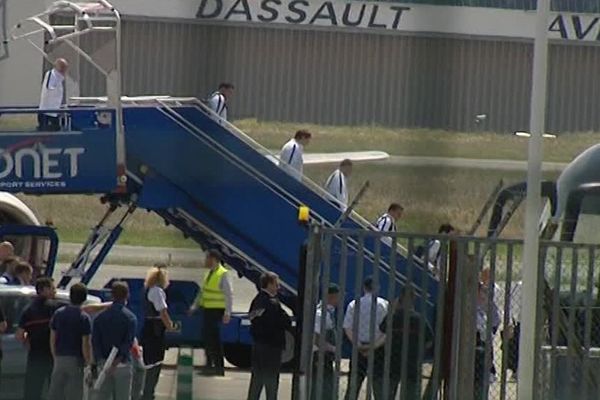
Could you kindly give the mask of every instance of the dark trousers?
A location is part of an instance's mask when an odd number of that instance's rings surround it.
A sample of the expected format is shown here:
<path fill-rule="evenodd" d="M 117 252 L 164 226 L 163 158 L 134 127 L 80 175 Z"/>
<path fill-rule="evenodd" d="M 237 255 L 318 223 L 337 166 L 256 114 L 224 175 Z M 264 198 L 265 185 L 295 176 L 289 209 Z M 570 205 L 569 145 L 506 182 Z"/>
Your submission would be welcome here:
<path fill-rule="evenodd" d="M 399 387 L 401 380 L 401 375 L 397 374 L 391 374 L 390 379 L 389 400 L 394 400 L 398 391 L 400 391 L 402 400 L 419 400 L 421 399 L 419 391 L 418 377 L 414 376 L 407 376 L 406 382 L 402 382 L 402 387 Z M 380 392 L 383 397 L 383 377 L 377 375 L 374 380 L 375 381 L 374 386 L 379 387 L 375 392 Z"/>
<path fill-rule="evenodd" d="M 485 380 L 488 379 L 489 381 L 489 371 L 485 371 L 485 344 L 481 343 L 481 344 L 477 346 L 475 351 L 474 382 L 474 400 L 481 400 L 486 398 L 485 389 Z"/>
<path fill-rule="evenodd" d="M 282 349 L 259 343 L 254 343 L 252 351 L 252 373 L 249 388 L 247 400 L 259 400 L 263 387 L 266 392 L 266 400 L 277 400 L 278 396 L 279 378 L 281 366 L 281 359 Z"/>
<path fill-rule="evenodd" d="M 60 131 L 60 120 L 58 116 L 52 116 L 45 114 L 39 113 L 37 119 L 38 117 L 38 130 L 43 131 Z"/>
<path fill-rule="evenodd" d="M 144 325 L 142 332 L 143 360 L 145 364 L 148 365 L 164 360 L 165 348 L 165 329 L 162 321 L 158 320 L 146 319 Z M 153 400 L 156 386 L 159 380 L 162 363 L 146 371 L 144 386 L 142 397 L 143 400 Z"/>
<path fill-rule="evenodd" d="M 225 309 L 203 309 L 203 329 L 205 349 L 207 361 L 206 366 L 209 368 L 213 368 L 218 372 L 224 372 L 224 365 L 223 346 L 221 340 L 221 325 Z"/>
<path fill-rule="evenodd" d="M 45 385 L 50 383 L 53 367 L 53 361 L 51 356 L 46 357 L 42 356 L 43 357 L 28 357 L 25 376 L 24 397 L 25 400 L 41 400 L 43 391 Z"/>
<path fill-rule="evenodd" d="M 155 390 L 160 377 L 161 367 L 162 369 L 162 364 L 146 370 L 144 383 L 144 387 L 141 399 L 144 400 L 155 400 Z"/>
<path fill-rule="evenodd" d="M 334 369 L 335 357 L 330 353 L 325 353 L 324 358 L 322 384 L 321 388 L 317 387 L 319 360 L 319 353 L 315 352 L 313 355 L 313 372 L 311 380 L 311 400 L 316 400 L 319 393 L 320 395 L 319 399 L 324 400 L 337 399 L 333 392 L 334 388 Z"/>
<path fill-rule="evenodd" d="M 368 358 L 359 353 L 358 356 L 358 362 L 355 364 L 351 362 L 350 367 L 348 378 L 348 388 L 345 396 L 345 400 L 357 400 L 362 384 L 366 377 L 368 372 Z M 354 387 L 352 385 L 352 379 L 356 373 L 356 383 Z"/>
<path fill-rule="evenodd" d="M 396 373 L 390 373 L 388 398 L 384 398 L 384 373 L 382 363 L 384 359 L 384 355 L 383 348 L 380 348 L 374 352 L 374 368 L 372 380 L 372 389 L 374 400 L 393 400 L 397 392 L 401 379 L 401 375 Z M 368 358 L 359 353 L 358 356 L 358 361 L 356 365 L 351 362 L 348 380 L 348 388 L 345 396 L 345 400 L 357 400 L 361 387 L 368 374 Z M 407 371 L 406 390 L 406 395 L 401 399 L 410 400 L 419 399 L 418 394 L 418 383 L 419 376 L 415 368 L 412 373 Z M 352 377 L 356 373 L 356 385 L 352 388 Z M 400 367 L 392 365 L 392 370 Z"/>

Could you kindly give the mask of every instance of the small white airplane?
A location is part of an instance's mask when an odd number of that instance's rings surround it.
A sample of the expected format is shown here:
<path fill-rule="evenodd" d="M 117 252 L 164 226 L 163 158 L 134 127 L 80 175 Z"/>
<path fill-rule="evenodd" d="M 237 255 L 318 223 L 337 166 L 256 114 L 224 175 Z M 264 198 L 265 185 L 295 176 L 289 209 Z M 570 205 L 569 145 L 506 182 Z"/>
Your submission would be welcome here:
<path fill-rule="evenodd" d="M 346 152 L 324 153 L 308 153 L 303 155 L 304 163 L 306 165 L 337 164 L 345 159 L 349 159 L 354 162 L 383 161 L 391 157 L 388 153 L 381 151 L 357 151 L 355 152 Z M 278 163 L 278 156 L 268 155 L 267 158 L 275 163 Z M 273 155 L 278 152 L 272 151 Z"/>

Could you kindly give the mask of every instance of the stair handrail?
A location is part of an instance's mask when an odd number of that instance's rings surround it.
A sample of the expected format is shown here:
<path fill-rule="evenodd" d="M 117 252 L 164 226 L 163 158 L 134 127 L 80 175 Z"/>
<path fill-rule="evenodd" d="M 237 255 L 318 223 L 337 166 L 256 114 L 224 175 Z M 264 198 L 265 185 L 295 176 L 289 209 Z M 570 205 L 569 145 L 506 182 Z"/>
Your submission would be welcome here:
<path fill-rule="evenodd" d="M 164 106 L 171 103 L 175 106 L 183 106 L 190 105 L 210 115 L 230 132 L 260 153 L 273 159 L 279 160 L 278 155 L 268 149 L 238 128 L 230 122 L 221 118 L 201 101 L 194 97 L 173 97 L 165 95 L 150 95 L 148 96 L 122 96 L 122 103 L 129 106 L 139 107 L 148 106 Z M 93 106 L 106 103 L 106 97 L 74 97 L 70 98 L 71 102 L 80 105 L 84 105 Z M 335 200 L 334 197 L 315 182 L 305 175 L 303 175 L 302 180 L 309 188 L 321 196 L 329 200 Z M 375 229 L 374 225 L 355 211 L 351 214 L 353 220 L 366 229 L 371 230 Z M 341 205 L 336 200 L 335 205 L 343 212 Z"/>
<path fill-rule="evenodd" d="M 279 161 L 279 155 L 268 149 L 228 121 L 221 118 L 202 102 L 194 97 L 188 100 L 197 108 L 220 120 L 219 122 L 227 128 L 231 133 L 262 154 L 273 158 Z M 334 200 L 335 206 L 343 212 L 344 210 L 342 207 L 330 193 L 307 176 L 303 174 L 302 177 L 302 182 L 317 194 L 329 200 Z M 355 211 L 352 211 L 351 215 L 352 219 L 364 228 L 370 230 L 374 230 L 374 225 Z"/>
<path fill-rule="evenodd" d="M 158 104 L 154 105 L 158 111 L 162 113 L 191 134 L 196 137 L 204 141 L 227 158 L 237 159 L 242 164 L 246 165 L 247 163 L 217 141 L 190 121 L 173 107 L 168 104 L 162 104 L 163 100 L 157 100 Z M 292 193 L 290 193 L 284 188 L 278 185 L 262 172 L 255 170 L 252 166 L 248 165 L 249 169 L 248 172 L 272 190 L 278 195 L 283 197 L 287 202 L 293 205 L 301 204 L 300 200 Z M 378 266 L 380 268 L 400 282 L 407 282 L 407 276 L 394 266 L 389 264 L 384 258 L 380 258 Z M 394 250 L 408 259 L 412 258 L 413 262 L 421 263 L 421 260 L 413 254 L 411 258 L 408 251 L 398 244 Z M 420 265 L 422 272 L 428 275 L 432 279 L 437 280 L 430 268 Z M 374 261 L 376 258 L 374 251 L 365 249 L 364 257 Z M 419 292 L 427 302 L 429 304 L 434 304 L 428 294 L 424 296 L 423 292 Z M 222 239 L 217 240 L 230 248 L 235 247 L 228 243 Z M 249 258 L 243 251 L 235 250 L 243 257 Z M 355 239 L 349 238 L 349 246 L 352 246 L 352 242 L 356 242 Z M 252 264 L 260 268 L 260 264 L 255 261 Z M 325 225 L 332 225 L 331 222 L 327 221 Z M 211 234 L 214 238 L 214 232 L 207 230 Z M 135 175 L 129 176 L 135 179 Z M 134 180 L 141 182 L 139 178 Z M 197 221 L 196 224 L 203 225 Z"/>
<path fill-rule="evenodd" d="M 176 111 L 172 106 L 163 103 L 164 99 L 156 99 L 162 108 L 161 111 L 170 118 L 171 118 L 185 129 L 193 133 L 192 130 L 204 136 L 205 136 L 205 133 L 196 127 L 183 116 Z M 281 191 L 287 195 L 287 200 L 290 204 L 301 204 L 300 200 L 292 194 L 287 192 L 284 188 L 279 187 L 276 183 L 271 181 L 261 173 L 257 171 L 254 171 L 259 179 L 266 178 L 269 182 L 265 182 L 268 186 L 273 185 L 277 186 L 278 192 Z M 386 261 L 380 259 L 380 267 L 383 267 L 388 273 L 392 274 L 401 281 L 406 282 L 407 277 L 401 272 L 394 268 Z M 396 250 L 400 252 L 400 254 L 407 258 L 410 256 L 409 252 L 402 245 L 397 243 Z M 435 275 L 431 273 L 431 267 L 428 268 L 423 266 L 423 272 L 430 275 L 435 279 Z M 220 150 L 232 157 L 237 158 L 236 154 L 232 154 L 227 148 L 223 148 Z M 374 259 L 374 253 L 371 251 L 365 251 L 365 255 L 367 258 Z M 412 257 L 415 261 L 420 262 L 421 260 L 413 254 Z M 173 106 L 182 106 L 182 104 L 177 103 Z M 290 203 L 290 199 L 294 201 L 294 203 Z M 328 224 L 334 226 L 330 222 Z"/>
<path fill-rule="evenodd" d="M 149 95 L 145 96 L 122 96 L 122 104 L 132 107 L 145 107 L 149 106 L 162 107 L 171 107 L 192 106 L 207 114 L 217 121 L 231 133 L 264 156 L 278 159 L 278 155 L 274 153 L 249 136 L 231 123 L 221 118 L 201 101 L 194 97 L 174 97 L 166 95 Z M 71 103 L 77 105 L 94 106 L 105 105 L 106 101 L 106 97 L 73 97 L 69 99 Z M 316 194 L 327 199 L 334 198 L 319 185 L 303 174 L 302 182 Z M 376 228 L 373 223 L 369 221 L 355 211 L 352 211 L 351 216 L 352 220 L 364 229 L 374 231 Z M 408 250 L 402 244 L 398 244 L 398 248 L 401 254 L 406 257 L 408 256 Z M 337 201 L 333 204 L 343 212 L 341 207 Z"/>

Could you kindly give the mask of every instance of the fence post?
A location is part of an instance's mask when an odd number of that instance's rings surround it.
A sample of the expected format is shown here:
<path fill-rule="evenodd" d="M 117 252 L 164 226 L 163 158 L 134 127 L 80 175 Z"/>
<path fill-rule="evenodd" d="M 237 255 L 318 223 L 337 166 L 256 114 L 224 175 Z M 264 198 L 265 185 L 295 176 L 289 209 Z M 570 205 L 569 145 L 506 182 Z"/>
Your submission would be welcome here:
<path fill-rule="evenodd" d="M 308 238 L 301 246 L 299 256 L 299 273 L 298 294 L 296 300 L 296 306 L 294 310 L 294 315 L 296 324 L 294 342 L 294 358 L 295 362 L 292 380 L 292 387 L 291 400 L 299 400 L 299 385 L 300 359 L 302 347 L 301 339 L 302 333 L 302 322 L 304 298 L 307 259 L 308 255 Z"/>
<path fill-rule="evenodd" d="M 298 384 L 295 391 L 295 398 L 299 400 L 308 400 L 310 380 L 308 375 L 311 369 L 311 365 L 312 349 L 314 332 L 313 332 L 315 308 L 314 302 L 315 292 L 315 282 L 317 281 L 320 262 L 322 236 L 321 227 L 317 225 L 312 225 L 310 229 L 305 267 L 304 280 L 304 288 L 303 293 L 299 293 L 299 296 L 303 296 L 301 326 L 299 326 L 301 334 L 300 361 L 297 373 L 298 375 Z"/>
<path fill-rule="evenodd" d="M 468 258 L 468 243 L 460 239 L 457 244 L 457 275 L 455 293 L 453 327 L 453 339 L 451 360 L 450 395 L 450 400 L 472 400 L 474 396 L 474 384 L 476 337 L 476 300 L 479 271 L 476 264 L 476 257 Z"/>
<path fill-rule="evenodd" d="M 551 6 L 551 0 L 538 0 L 533 59 L 530 126 L 531 136 L 529 140 L 528 157 L 527 192 L 524 253 L 523 258 L 523 286 L 522 315 L 526 316 L 522 321 L 519 348 L 518 388 L 518 400 L 530 400 L 535 399 L 537 394 L 536 389 L 536 357 L 538 353 L 536 336 L 538 289 L 539 276 L 538 271 L 539 239 L 539 229 L 538 225 L 541 212 L 541 181 L 542 151 L 542 136 L 545 130 L 547 87 L 548 41 L 548 24 Z"/>

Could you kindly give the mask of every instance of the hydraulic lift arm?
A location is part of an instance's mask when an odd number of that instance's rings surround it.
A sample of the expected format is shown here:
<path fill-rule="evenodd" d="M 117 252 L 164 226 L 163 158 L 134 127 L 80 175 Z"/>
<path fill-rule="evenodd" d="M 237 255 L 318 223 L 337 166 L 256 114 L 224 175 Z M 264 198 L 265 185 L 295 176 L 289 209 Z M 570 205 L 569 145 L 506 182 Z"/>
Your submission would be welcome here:
<path fill-rule="evenodd" d="M 117 241 L 123 230 L 123 225 L 133 214 L 138 206 L 133 202 L 129 203 L 125 212 L 118 220 L 115 225 L 111 228 L 107 226 L 107 222 L 119 207 L 117 202 L 111 201 L 106 212 L 101 220 L 92 230 L 88 239 L 80 251 L 77 257 L 68 270 L 64 274 L 58 286 L 63 289 L 68 285 L 73 277 L 80 277 L 81 282 L 87 285 L 101 266 L 112 247 Z M 98 252 L 94 254 L 94 251 L 99 248 Z"/>

